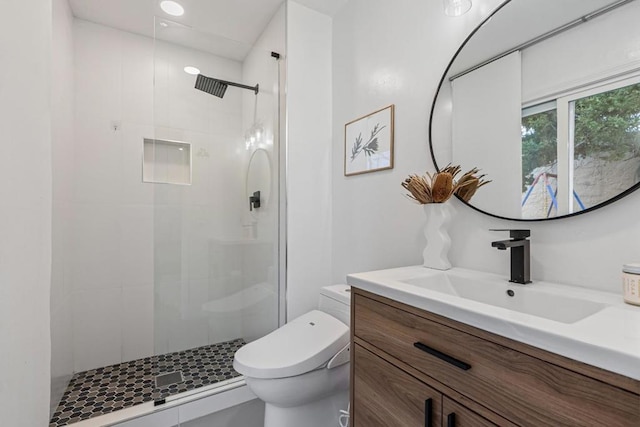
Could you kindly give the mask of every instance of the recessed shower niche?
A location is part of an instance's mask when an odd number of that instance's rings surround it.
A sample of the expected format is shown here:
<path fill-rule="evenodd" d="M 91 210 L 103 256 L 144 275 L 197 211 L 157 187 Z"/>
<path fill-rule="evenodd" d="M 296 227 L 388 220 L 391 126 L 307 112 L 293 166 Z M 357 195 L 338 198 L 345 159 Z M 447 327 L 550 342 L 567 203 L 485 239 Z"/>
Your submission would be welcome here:
<path fill-rule="evenodd" d="M 143 143 L 143 182 L 152 183 L 158 183 L 184 185 L 191 185 L 191 168 L 192 164 L 191 159 L 191 144 L 184 142 L 144 138 Z"/>

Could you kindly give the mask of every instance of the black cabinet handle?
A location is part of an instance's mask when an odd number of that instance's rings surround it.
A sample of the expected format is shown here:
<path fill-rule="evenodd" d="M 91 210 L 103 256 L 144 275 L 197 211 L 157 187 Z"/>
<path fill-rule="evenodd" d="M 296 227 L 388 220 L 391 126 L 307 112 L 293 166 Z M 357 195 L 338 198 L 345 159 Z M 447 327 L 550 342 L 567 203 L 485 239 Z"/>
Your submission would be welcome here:
<path fill-rule="evenodd" d="M 429 399 L 425 400 L 425 427 L 432 427 L 433 407 L 433 401 L 430 397 Z"/>
<path fill-rule="evenodd" d="M 444 361 L 461 369 L 465 371 L 471 369 L 471 365 L 454 358 L 448 355 L 430 347 L 420 342 L 416 342 L 412 345 L 417 348 Z"/>
<path fill-rule="evenodd" d="M 456 421 L 455 413 L 452 413 L 448 415 L 447 420 L 447 427 L 455 427 Z"/>

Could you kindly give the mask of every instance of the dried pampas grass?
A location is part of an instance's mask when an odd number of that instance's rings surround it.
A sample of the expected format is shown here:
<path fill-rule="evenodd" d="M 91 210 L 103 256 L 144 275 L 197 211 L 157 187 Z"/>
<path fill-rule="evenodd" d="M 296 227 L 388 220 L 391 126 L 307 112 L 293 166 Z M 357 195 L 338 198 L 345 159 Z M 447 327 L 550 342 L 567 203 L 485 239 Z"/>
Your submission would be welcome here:
<path fill-rule="evenodd" d="M 445 202 L 455 194 L 467 203 L 479 188 L 492 181 L 484 180 L 485 175 L 476 175 L 480 172 L 478 168 L 474 168 L 463 174 L 460 179 L 456 180 L 457 175 L 461 172 L 461 167 L 449 165 L 441 171 L 432 175 L 427 172 L 424 176 L 415 175 L 411 175 L 401 184 L 409 193 L 407 196 L 420 204 L 441 203 Z"/>

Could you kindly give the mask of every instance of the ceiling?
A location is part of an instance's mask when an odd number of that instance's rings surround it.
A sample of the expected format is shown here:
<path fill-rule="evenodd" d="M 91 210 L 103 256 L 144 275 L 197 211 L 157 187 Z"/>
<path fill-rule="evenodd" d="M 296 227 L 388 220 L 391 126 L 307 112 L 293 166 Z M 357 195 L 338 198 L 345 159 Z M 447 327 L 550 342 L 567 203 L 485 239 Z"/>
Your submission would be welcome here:
<path fill-rule="evenodd" d="M 69 0 L 74 16 L 78 18 L 122 30 L 154 38 L 154 30 L 158 39 L 167 41 L 240 61 L 244 58 L 279 8 L 284 0 L 177 0 L 185 8 L 185 14 L 180 17 L 169 16 L 159 8 L 160 0 Z M 162 19 L 168 26 L 159 26 Z M 307 0 L 321 3 L 317 0 Z M 330 0 L 329 3 L 339 1 Z"/>
<path fill-rule="evenodd" d="M 69 0 L 74 16 L 80 19 L 141 35 L 166 41 L 239 61 L 243 60 L 281 5 L 286 0 L 176 0 L 185 8 L 185 14 L 180 17 L 169 16 L 159 8 L 160 0 Z M 350 0 L 295 0 L 301 4 L 326 15 L 333 16 Z"/>

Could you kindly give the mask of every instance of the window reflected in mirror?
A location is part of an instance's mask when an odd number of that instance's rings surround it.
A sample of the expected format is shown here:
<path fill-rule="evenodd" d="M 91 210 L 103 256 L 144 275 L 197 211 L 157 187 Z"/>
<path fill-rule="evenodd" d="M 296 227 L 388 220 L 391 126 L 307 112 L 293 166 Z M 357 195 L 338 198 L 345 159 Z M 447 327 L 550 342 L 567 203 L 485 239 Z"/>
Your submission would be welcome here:
<path fill-rule="evenodd" d="M 628 79 L 574 92 L 545 103 L 523 108 L 522 115 L 522 219 L 552 218 L 562 214 L 578 212 L 598 205 L 614 197 L 640 181 L 640 84 Z M 559 126 L 557 117 L 562 117 L 565 123 Z M 559 164 L 559 159 L 567 159 L 566 164 Z"/>
<path fill-rule="evenodd" d="M 569 109 L 573 114 L 573 121 L 570 130 L 570 147 L 573 151 L 573 191 L 580 196 L 585 208 L 590 208 L 612 198 L 639 182 L 640 173 L 640 83 L 635 83 L 579 98 L 571 102 Z M 583 206 L 575 206 L 574 202 L 573 211 Z"/>

